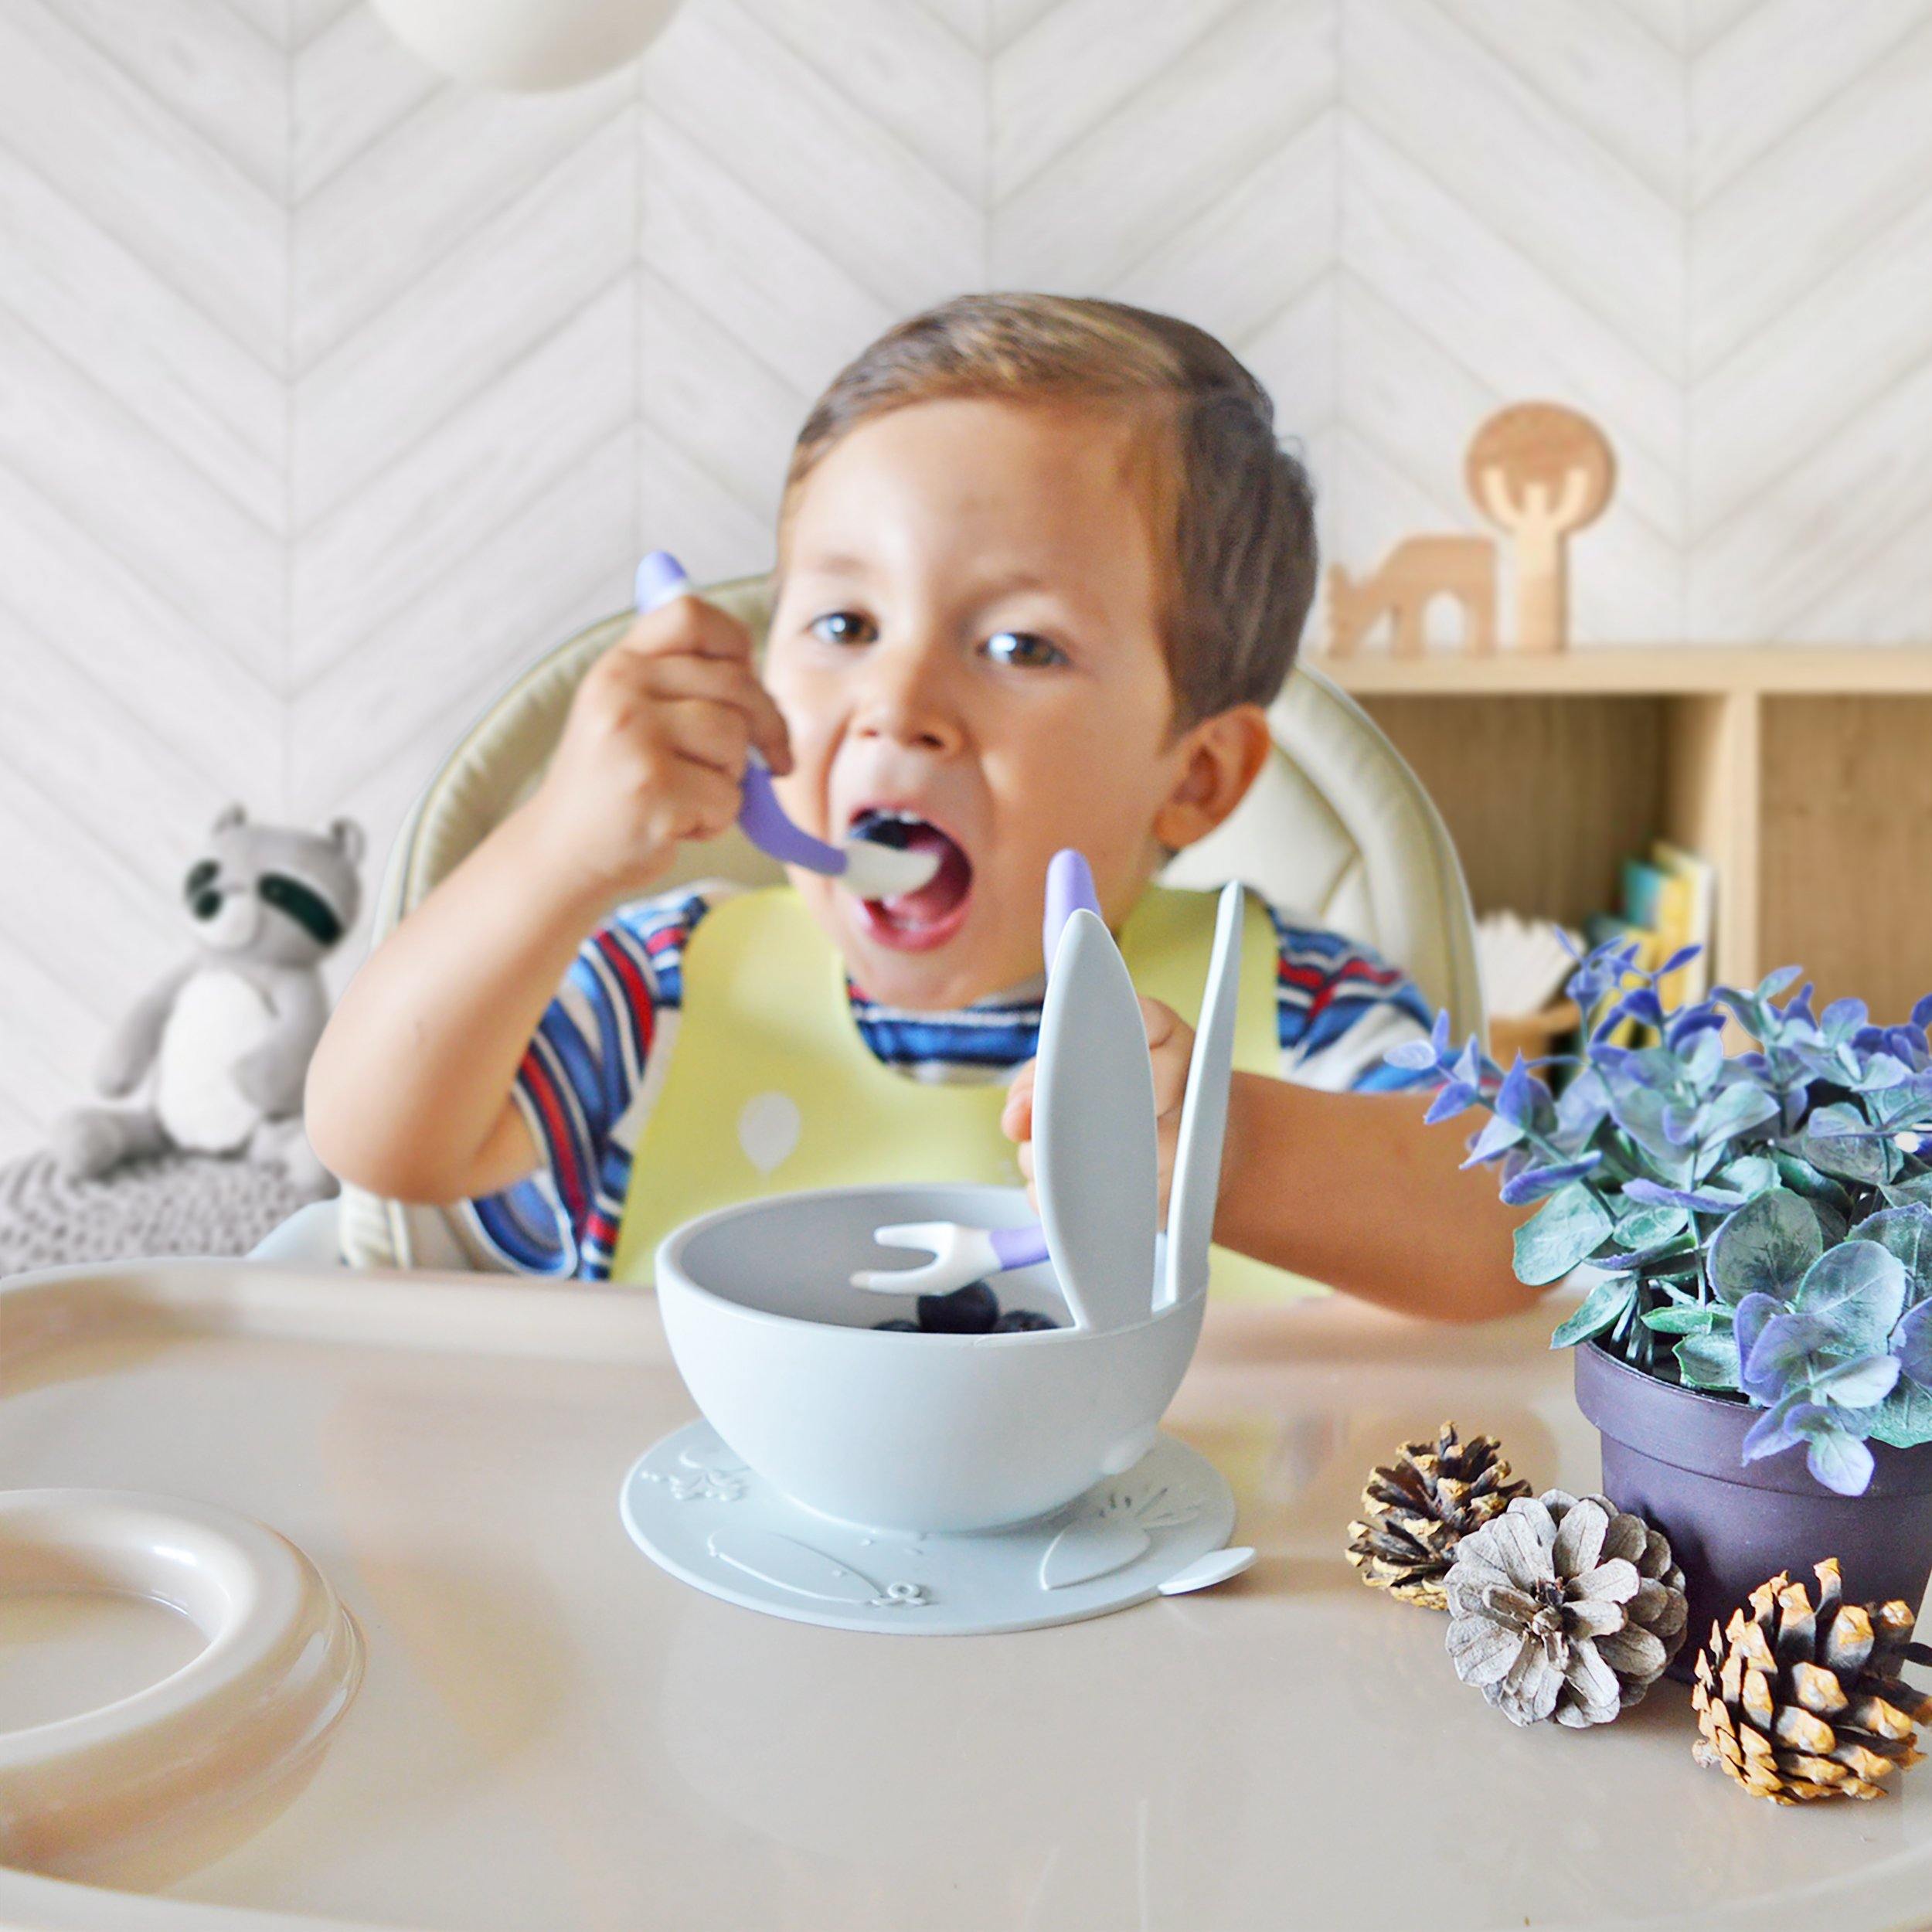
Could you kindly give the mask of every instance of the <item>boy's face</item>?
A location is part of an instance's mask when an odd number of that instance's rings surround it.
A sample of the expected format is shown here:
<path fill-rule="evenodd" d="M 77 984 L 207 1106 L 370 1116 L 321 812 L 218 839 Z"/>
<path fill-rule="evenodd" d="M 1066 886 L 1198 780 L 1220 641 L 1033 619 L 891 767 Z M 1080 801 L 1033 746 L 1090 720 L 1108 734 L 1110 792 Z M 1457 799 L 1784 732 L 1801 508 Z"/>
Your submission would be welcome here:
<path fill-rule="evenodd" d="M 911 816 L 913 842 L 944 855 L 933 883 L 897 901 L 863 903 L 817 874 L 792 876 L 868 995 L 890 1005 L 954 1008 L 1038 973 L 1047 860 L 1065 845 L 1086 853 L 1109 918 L 1119 919 L 1161 860 L 1155 818 L 1184 777 L 1187 742 L 1169 743 L 1174 699 L 1158 624 L 1159 568 L 1145 490 L 1131 467 L 1146 454 L 1121 420 L 1076 406 L 950 399 L 906 406 L 860 426 L 822 459 L 794 502 L 764 676 L 789 723 L 796 767 L 778 788 L 799 823 L 827 838 L 842 837 L 870 810 Z"/>

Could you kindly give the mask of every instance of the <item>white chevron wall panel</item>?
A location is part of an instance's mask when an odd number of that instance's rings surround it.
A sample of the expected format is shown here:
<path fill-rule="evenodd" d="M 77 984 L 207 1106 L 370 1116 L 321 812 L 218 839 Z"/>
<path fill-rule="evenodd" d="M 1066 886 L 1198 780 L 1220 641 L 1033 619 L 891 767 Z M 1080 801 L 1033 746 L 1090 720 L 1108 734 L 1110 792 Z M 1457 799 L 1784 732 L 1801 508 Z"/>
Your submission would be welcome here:
<path fill-rule="evenodd" d="M 1743 642 L 1767 636 L 1806 641 L 1923 640 L 1932 618 L 1923 533 L 1932 494 L 1921 452 L 1932 433 L 1932 9 L 1920 0 L 1846 10 L 1818 0 L 1767 0 L 1730 15 L 1699 46 L 1689 68 L 1693 143 L 1688 250 L 1691 276 L 1689 493 L 1693 543 L 1689 624 L 1694 634 Z"/>
<path fill-rule="evenodd" d="M 682 10 L 645 63 L 638 328 L 640 508 L 645 542 L 675 550 L 702 575 L 732 575 L 767 566 L 784 461 L 811 400 L 845 362 L 893 320 L 985 278 L 983 173 L 985 141 L 982 60 L 947 14 L 885 0 L 828 8 L 810 0 L 709 0 Z"/>
<path fill-rule="evenodd" d="M 1330 0 L 1220 0 L 1186 8 L 1131 0 L 999 0 L 992 13 L 989 268 L 994 284 L 1103 295 L 1179 315 L 1219 335 L 1256 372 L 1274 396 L 1281 431 L 1298 444 L 1316 474 L 1325 548 L 1334 548 L 1334 454 L 1338 430 L 1338 15 Z"/>
<path fill-rule="evenodd" d="M 231 794 L 264 815 L 359 815 L 381 846 L 454 735 L 536 651 L 622 602 L 636 552 L 663 543 L 706 577 L 763 568 L 791 440 L 824 382 L 890 321 L 961 288 L 1026 285 L 1104 294 L 1182 314 L 1221 334 L 1260 374 L 1315 468 L 1326 552 L 1360 570 L 1417 528 L 1481 528 L 1460 481 L 1463 447 L 1484 413 L 1526 394 L 1569 400 L 1603 422 L 1619 450 L 1617 501 L 1573 551 L 1577 632 L 1592 642 L 1925 640 L 1932 632 L 1932 0 L 688 0 L 642 63 L 580 90 L 519 97 L 458 88 L 401 49 L 358 0 L 0 0 L 0 1155 L 30 1144 L 80 1091 L 102 1031 L 178 944 L 177 879 L 209 817 Z"/>
<path fill-rule="evenodd" d="M 285 93 L 280 46 L 239 13 L 162 0 L 123 22 L 121 9 L 9 0 L 0 6 L 0 1148 L 26 1145 L 53 1111 L 80 1097 L 106 1026 L 180 945 L 179 878 L 193 840 L 229 796 L 273 807 L 281 787 L 287 478 Z"/>
<path fill-rule="evenodd" d="M 349 811 L 370 828 L 379 853 L 456 731 L 490 691 L 584 617 L 587 583 L 620 585 L 635 514 L 627 457 L 635 412 L 634 314 L 638 77 L 629 71 L 561 94 L 485 94 L 437 80 L 360 7 L 313 11 L 291 51 L 292 281 L 287 796 L 289 810 L 312 819 Z"/>
<path fill-rule="evenodd" d="M 1343 7 L 1342 418 L 1348 439 L 1340 481 L 1342 546 L 1353 566 L 1368 567 L 1414 524 L 1412 505 L 1435 505 L 1434 527 L 1486 529 L 1461 484 L 1462 454 L 1475 427 L 1492 409 L 1525 396 L 1546 396 L 1578 406 L 1608 429 L 1621 457 L 1617 495 L 1604 519 L 1573 546 L 1573 627 L 1579 641 L 1663 641 L 1682 634 L 1683 257 L 1679 189 L 1685 144 L 1681 63 L 1648 28 L 1617 8 L 1530 0 L 1362 0 Z M 1349 454 L 1371 447 L 1376 457 L 1359 476 Z M 1412 478 L 1410 501 L 1389 487 L 1393 472 Z"/>
<path fill-rule="evenodd" d="M 12 154 L 46 174 L 83 213 L 173 284 L 270 368 L 281 368 L 285 335 L 286 277 L 264 271 L 282 255 L 286 226 L 281 196 L 250 179 L 223 148 L 94 43 L 61 10 L 60 0 L 8 0 L 0 9 L 0 136 Z"/>

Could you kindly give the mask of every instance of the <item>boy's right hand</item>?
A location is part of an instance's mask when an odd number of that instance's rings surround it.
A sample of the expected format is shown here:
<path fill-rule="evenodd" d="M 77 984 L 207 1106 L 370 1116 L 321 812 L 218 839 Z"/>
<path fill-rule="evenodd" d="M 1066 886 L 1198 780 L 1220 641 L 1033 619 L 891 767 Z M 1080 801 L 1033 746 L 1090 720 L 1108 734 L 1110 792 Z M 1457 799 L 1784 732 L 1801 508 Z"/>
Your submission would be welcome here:
<path fill-rule="evenodd" d="M 642 891 L 668 870 L 680 842 L 717 837 L 736 820 L 748 753 L 755 748 L 776 774 L 790 770 L 792 762 L 784 717 L 754 673 L 753 639 L 746 627 L 719 608 L 689 594 L 636 617 L 624 635 L 587 672 L 573 699 L 556 753 L 529 808 L 543 827 L 543 843 L 586 894 L 611 903 Z"/>

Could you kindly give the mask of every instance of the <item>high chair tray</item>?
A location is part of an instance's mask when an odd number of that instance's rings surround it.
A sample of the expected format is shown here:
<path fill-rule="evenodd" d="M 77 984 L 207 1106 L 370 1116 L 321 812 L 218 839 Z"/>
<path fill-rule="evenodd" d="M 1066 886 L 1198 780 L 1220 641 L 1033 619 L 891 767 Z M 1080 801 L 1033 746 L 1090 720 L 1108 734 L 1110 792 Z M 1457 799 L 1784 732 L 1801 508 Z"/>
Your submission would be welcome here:
<path fill-rule="evenodd" d="M 1612 1927 L 1894 1928 L 1932 1924 L 1932 1767 L 1878 1802 L 1778 1811 L 1692 1763 L 1687 1692 L 1668 1682 L 1613 1726 L 1516 1730 L 1454 1677 L 1440 1617 L 1362 1588 L 1342 1552 L 1369 1466 L 1447 1418 L 1500 1436 L 1516 1469 L 1539 1486 L 1596 1487 L 1597 1442 L 1573 1404 L 1567 1359 L 1548 1350 L 1549 1311 L 1479 1329 L 1422 1328 L 1337 1298 L 1270 1311 L 1216 1308 L 1165 1430 L 1228 1478 L 1257 1566 L 1233 1584 L 1045 1631 L 906 1643 L 771 1617 L 710 1597 L 655 1567 L 629 1540 L 616 1504 L 627 1471 L 692 1413 L 648 1295 L 593 1287 L 186 1262 L 55 1271 L 0 1284 L 0 1484 L 138 1490 L 260 1520 L 304 1552 L 349 1610 L 365 1650 L 361 1685 L 301 1789 L 218 1835 L 152 1846 L 143 1865 L 87 1883 L 0 1869 L 0 1927 L 146 1932 L 338 1927 L 564 1932 L 570 1928 L 1166 1928 Z M 94 1683 L 121 1696 L 179 1661 L 165 1644 L 110 1655 L 121 1621 L 46 1637 L 0 1583 L 0 1732 Z M 36 1679 L 37 1654 L 74 1674 Z"/>

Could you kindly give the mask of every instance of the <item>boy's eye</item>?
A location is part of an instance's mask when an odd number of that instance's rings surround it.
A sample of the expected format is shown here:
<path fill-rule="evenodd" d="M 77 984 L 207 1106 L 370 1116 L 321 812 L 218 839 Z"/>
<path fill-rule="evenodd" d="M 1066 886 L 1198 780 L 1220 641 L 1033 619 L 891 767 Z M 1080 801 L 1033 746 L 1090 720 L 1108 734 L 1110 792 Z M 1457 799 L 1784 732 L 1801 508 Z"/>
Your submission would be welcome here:
<path fill-rule="evenodd" d="M 995 634 L 987 640 L 985 651 L 995 662 L 1022 668 L 1043 667 L 1067 662 L 1064 653 L 1049 640 L 1036 634 L 1009 631 Z"/>
<path fill-rule="evenodd" d="M 823 641 L 837 645 L 856 645 L 875 641 L 877 631 L 869 619 L 852 611 L 834 611 L 814 619 L 808 628 Z"/>

